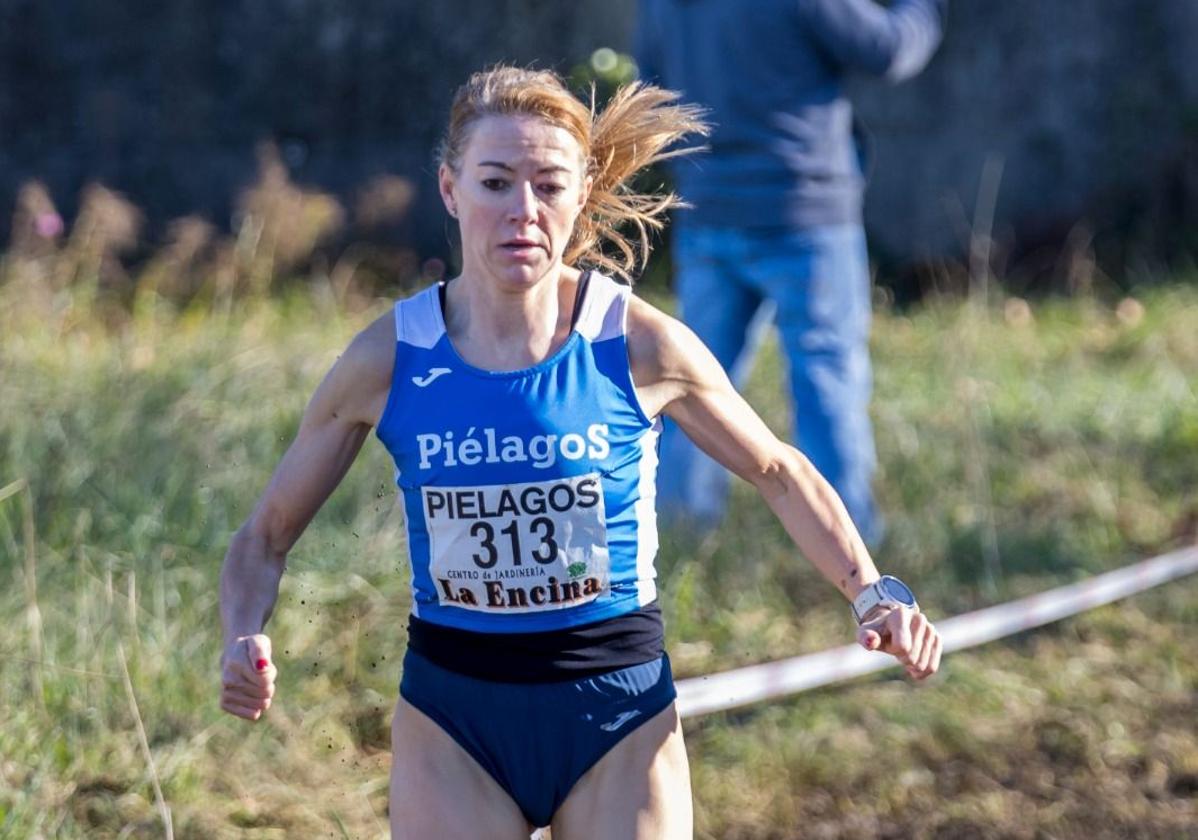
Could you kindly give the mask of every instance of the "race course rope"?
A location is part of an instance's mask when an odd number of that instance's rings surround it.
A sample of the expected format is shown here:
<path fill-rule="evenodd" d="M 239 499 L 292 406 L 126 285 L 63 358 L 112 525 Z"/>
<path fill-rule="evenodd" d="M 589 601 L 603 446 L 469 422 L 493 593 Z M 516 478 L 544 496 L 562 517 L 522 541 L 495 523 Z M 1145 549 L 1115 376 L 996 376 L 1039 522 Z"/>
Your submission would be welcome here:
<path fill-rule="evenodd" d="M 944 653 L 966 649 L 1092 609 L 1198 571 L 1198 545 L 1031 596 L 935 622 L 942 637 Z M 677 681 L 679 714 L 685 718 L 731 709 L 819 687 L 899 665 L 888 655 L 865 651 L 855 643 L 820 652 Z"/>

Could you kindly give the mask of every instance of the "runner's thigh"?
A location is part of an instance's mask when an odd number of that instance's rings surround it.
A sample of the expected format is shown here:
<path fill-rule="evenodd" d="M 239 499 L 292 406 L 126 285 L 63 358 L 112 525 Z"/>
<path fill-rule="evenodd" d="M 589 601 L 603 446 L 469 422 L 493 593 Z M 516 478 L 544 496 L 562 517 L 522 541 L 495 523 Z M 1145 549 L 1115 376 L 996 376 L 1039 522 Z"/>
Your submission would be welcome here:
<path fill-rule="evenodd" d="M 390 791 L 390 821 L 393 840 L 476 840 L 481 837 L 517 840 L 528 840 L 531 829 L 514 802 L 498 784 L 472 757 L 432 720 L 401 698 L 397 702 L 392 727 L 392 765 Z"/>
<path fill-rule="evenodd" d="M 692 840 L 692 805 L 688 762 L 676 705 L 672 705 L 640 726 L 614 747 L 582 777 L 554 817 L 552 828 L 552 840 Z"/>

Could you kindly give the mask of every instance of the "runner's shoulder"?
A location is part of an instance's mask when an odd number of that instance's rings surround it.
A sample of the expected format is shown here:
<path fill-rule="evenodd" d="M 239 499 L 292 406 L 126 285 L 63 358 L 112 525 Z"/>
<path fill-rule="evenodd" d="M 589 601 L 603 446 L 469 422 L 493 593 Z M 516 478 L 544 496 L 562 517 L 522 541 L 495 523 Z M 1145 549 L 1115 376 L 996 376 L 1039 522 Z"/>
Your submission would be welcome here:
<path fill-rule="evenodd" d="M 322 389 L 327 386 L 333 401 L 348 417 L 373 424 L 377 418 L 380 399 L 384 400 L 390 388 L 395 352 L 395 339 L 393 314 L 389 311 L 379 317 L 357 334 L 336 361 Z"/>
<path fill-rule="evenodd" d="M 627 337 L 630 359 L 639 384 L 642 380 L 653 381 L 678 377 L 703 356 L 701 343 L 692 330 L 679 320 L 640 298 L 631 296 L 627 321 Z"/>

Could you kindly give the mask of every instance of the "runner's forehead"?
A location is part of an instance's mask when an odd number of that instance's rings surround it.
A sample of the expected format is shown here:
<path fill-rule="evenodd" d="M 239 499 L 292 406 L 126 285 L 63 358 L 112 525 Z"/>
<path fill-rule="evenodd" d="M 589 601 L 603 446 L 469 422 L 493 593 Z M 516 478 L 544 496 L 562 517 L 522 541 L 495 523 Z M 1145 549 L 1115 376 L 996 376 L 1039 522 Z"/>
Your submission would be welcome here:
<path fill-rule="evenodd" d="M 465 166 L 475 169 L 494 169 L 499 171 L 531 168 L 538 172 L 579 173 L 584 152 L 577 139 L 567 130 L 535 117 L 519 116 L 489 116 L 480 119 L 473 130 L 464 155 Z"/>

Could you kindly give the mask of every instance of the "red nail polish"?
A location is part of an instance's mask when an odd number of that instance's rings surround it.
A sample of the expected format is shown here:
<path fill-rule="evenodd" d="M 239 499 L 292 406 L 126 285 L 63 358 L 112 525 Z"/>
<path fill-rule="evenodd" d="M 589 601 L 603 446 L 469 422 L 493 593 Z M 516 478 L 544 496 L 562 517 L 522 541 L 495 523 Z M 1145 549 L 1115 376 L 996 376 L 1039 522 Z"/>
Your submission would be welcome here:
<path fill-rule="evenodd" d="M 267 659 L 261 658 L 256 661 L 256 666 L 258 670 L 264 670 L 268 667 L 269 663 Z"/>

